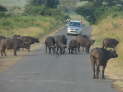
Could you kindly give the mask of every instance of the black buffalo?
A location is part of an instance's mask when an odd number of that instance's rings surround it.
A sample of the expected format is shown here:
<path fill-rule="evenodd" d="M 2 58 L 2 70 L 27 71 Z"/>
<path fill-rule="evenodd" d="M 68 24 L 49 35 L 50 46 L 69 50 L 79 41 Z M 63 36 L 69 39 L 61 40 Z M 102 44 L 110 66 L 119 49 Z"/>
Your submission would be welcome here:
<path fill-rule="evenodd" d="M 59 35 L 55 36 L 56 49 L 57 54 L 64 54 L 65 52 L 65 50 L 67 46 L 67 37 L 64 35 Z"/>
<path fill-rule="evenodd" d="M 117 53 L 115 52 L 117 51 L 113 51 L 107 50 L 103 48 L 96 48 L 92 49 L 92 50 L 90 54 L 90 57 L 93 69 L 93 76 L 94 80 L 96 77 L 98 79 L 99 78 L 100 66 L 102 66 L 102 79 L 106 79 L 105 78 L 104 74 L 107 63 L 109 59 L 118 57 Z"/>
<path fill-rule="evenodd" d="M 18 39 L 14 39 L 6 38 L 7 39 L 2 39 L 0 43 L 0 48 L 1 56 L 5 55 L 6 57 L 6 50 L 9 49 L 13 49 L 13 53 L 15 57 L 17 54 L 16 52 L 22 47 L 24 47 L 24 44 L 22 40 Z"/>
<path fill-rule="evenodd" d="M 49 49 L 49 54 L 53 53 L 54 55 L 55 51 L 55 41 L 54 37 L 50 36 L 46 38 L 45 43 L 45 49 L 46 53 L 47 53 Z"/>
<path fill-rule="evenodd" d="M 90 53 L 89 52 L 91 45 L 93 45 L 95 41 L 96 40 L 92 40 L 88 37 L 84 35 L 85 36 L 80 35 L 76 37 L 76 41 L 79 43 L 81 47 L 84 47 L 82 48 L 86 50 L 86 53 Z"/>
<path fill-rule="evenodd" d="M 80 52 L 80 44 L 74 39 L 72 39 L 69 43 L 68 47 L 69 53 L 70 54 L 77 53 L 77 51 Z"/>
<path fill-rule="evenodd" d="M 111 48 L 115 49 L 115 48 L 119 43 L 119 41 L 115 39 L 111 38 L 107 38 L 103 40 L 102 47 L 105 48 Z"/>
<path fill-rule="evenodd" d="M 31 45 L 35 43 L 39 43 L 39 39 L 33 37 L 27 36 L 14 35 L 12 38 L 15 39 L 19 39 L 23 41 L 25 45 L 21 48 L 23 48 L 27 49 L 29 52 L 30 50 Z"/>
<path fill-rule="evenodd" d="M 0 36 L 0 40 L 5 39 L 7 38 L 3 36 Z"/>

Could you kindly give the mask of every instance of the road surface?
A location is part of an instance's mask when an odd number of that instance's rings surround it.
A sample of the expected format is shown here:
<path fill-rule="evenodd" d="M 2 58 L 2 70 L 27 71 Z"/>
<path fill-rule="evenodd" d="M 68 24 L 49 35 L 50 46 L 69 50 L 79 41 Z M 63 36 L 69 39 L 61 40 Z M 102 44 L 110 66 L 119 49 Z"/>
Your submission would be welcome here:
<path fill-rule="evenodd" d="M 68 55 L 56 56 L 46 55 L 44 52 L 44 51 L 43 47 L 31 53 L 30 55 L 26 56 L 16 64 L 12 67 L 10 67 L 7 71 L 3 72 L 0 73 L 0 92 L 117 92 L 116 90 L 111 87 L 112 80 L 93 80 L 91 74 L 91 69 L 89 55 L 81 55 L 83 54 L 77 55 Z M 64 29 L 57 33 L 58 34 L 66 34 L 65 29 Z M 88 31 L 84 33 L 87 34 L 85 33 L 89 34 L 90 32 Z M 73 37 L 68 37 L 70 39 L 69 40 Z"/>

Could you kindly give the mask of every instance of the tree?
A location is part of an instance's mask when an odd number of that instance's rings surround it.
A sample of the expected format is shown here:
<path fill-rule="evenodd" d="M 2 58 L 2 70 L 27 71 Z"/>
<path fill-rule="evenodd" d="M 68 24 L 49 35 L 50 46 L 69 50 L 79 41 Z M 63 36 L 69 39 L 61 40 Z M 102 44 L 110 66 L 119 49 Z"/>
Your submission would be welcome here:
<path fill-rule="evenodd" d="M 58 3 L 59 5 L 59 0 L 31 0 L 31 4 L 34 5 L 43 5 L 50 8 L 57 8 Z"/>
<path fill-rule="evenodd" d="M 4 12 L 8 11 L 7 8 L 1 5 L 0 6 L 0 12 Z"/>
<path fill-rule="evenodd" d="M 57 8 L 58 3 L 59 5 L 59 0 L 46 0 L 47 2 L 46 1 L 46 6 L 50 8 Z"/>
<path fill-rule="evenodd" d="M 120 5 L 118 4 L 123 5 L 123 0 L 80 0 L 82 1 L 86 1 L 91 2 L 98 6 L 101 5 L 105 5 L 109 6 Z"/>
<path fill-rule="evenodd" d="M 123 0 L 122 1 L 120 0 L 80 0 L 83 1 L 87 1 L 87 3 L 83 6 L 77 8 L 76 12 L 82 16 L 84 16 L 86 20 L 87 20 L 92 24 L 94 24 L 105 17 L 109 15 L 113 15 L 112 16 L 114 15 L 112 14 L 117 15 L 113 12 L 123 12 Z"/>
<path fill-rule="evenodd" d="M 0 17 L 6 17 L 6 12 L 9 10 L 7 8 L 1 5 L 0 6 Z"/>

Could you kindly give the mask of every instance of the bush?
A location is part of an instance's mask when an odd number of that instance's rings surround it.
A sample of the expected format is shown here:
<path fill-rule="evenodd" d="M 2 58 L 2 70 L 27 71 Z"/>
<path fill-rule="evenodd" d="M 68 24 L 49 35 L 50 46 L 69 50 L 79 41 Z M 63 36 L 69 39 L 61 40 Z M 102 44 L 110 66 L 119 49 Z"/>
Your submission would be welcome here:
<path fill-rule="evenodd" d="M 25 7 L 25 11 L 24 14 L 27 15 L 40 15 L 44 12 L 45 8 L 44 6 L 35 6 L 29 5 Z"/>

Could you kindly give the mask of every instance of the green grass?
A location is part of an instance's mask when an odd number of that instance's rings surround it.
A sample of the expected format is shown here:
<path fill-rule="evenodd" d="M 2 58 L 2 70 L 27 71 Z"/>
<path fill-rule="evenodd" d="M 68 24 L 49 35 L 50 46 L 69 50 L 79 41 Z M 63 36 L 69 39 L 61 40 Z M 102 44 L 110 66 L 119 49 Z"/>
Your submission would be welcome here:
<path fill-rule="evenodd" d="M 0 35 L 6 36 L 8 37 L 14 35 L 14 34 L 25 35 L 31 36 L 38 37 L 42 36 L 50 32 L 59 25 L 62 23 L 58 20 L 56 22 L 56 19 L 52 17 L 36 16 L 12 16 L 14 17 L 10 17 L 2 18 L 0 20 Z"/>

